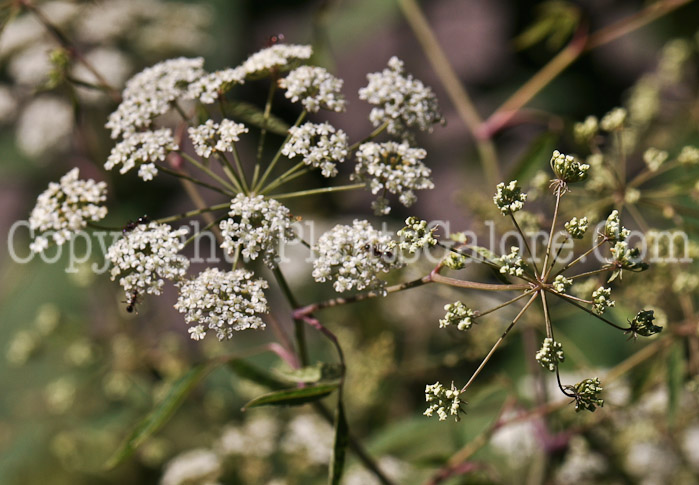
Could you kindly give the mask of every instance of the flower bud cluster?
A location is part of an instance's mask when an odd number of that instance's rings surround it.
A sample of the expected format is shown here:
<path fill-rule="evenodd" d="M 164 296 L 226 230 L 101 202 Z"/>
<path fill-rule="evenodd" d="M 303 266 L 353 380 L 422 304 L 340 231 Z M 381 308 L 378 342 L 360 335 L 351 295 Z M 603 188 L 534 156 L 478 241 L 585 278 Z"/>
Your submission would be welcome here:
<path fill-rule="evenodd" d="M 590 165 L 578 162 L 572 155 L 565 155 L 556 150 L 555 150 L 550 161 L 550 165 L 556 177 L 566 183 L 572 183 L 584 180 L 587 176 Z"/>
<path fill-rule="evenodd" d="M 593 306 L 593 310 L 596 314 L 600 315 L 604 313 L 608 308 L 615 306 L 615 301 L 611 299 L 611 288 L 600 287 L 594 291 L 592 295 Z"/>
<path fill-rule="evenodd" d="M 248 132 L 248 128 L 244 125 L 233 121 L 229 119 L 224 119 L 217 123 L 210 119 L 203 124 L 195 127 L 189 127 L 188 132 L 195 151 L 197 155 L 203 158 L 209 158 L 215 152 L 231 152 L 234 148 L 234 143 L 239 141 L 239 135 Z"/>
<path fill-rule="evenodd" d="M 573 280 L 566 277 L 562 275 L 557 275 L 552 285 L 555 291 L 559 293 L 563 294 L 573 285 Z"/>
<path fill-rule="evenodd" d="M 636 315 L 630 323 L 630 327 L 628 331 L 635 337 L 639 335 L 645 337 L 649 337 L 661 332 L 663 328 L 654 324 L 655 316 L 653 310 L 642 310 Z"/>
<path fill-rule="evenodd" d="M 603 389 L 598 378 L 588 378 L 572 386 L 565 386 L 566 389 L 572 391 L 575 396 L 575 409 L 577 413 L 584 410 L 595 411 L 596 406 L 603 407 L 604 401 L 599 396 Z"/>
<path fill-rule="evenodd" d="M 612 110 L 605 115 L 600 122 L 601 129 L 605 131 L 610 132 L 618 130 L 622 128 L 628 116 L 627 110 L 623 108 L 617 107 Z"/>
<path fill-rule="evenodd" d="M 545 338 L 541 348 L 536 354 L 535 358 L 542 366 L 552 372 L 556 370 L 557 365 L 565 359 L 561 344 L 552 339 L 553 338 Z"/>
<path fill-rule="evenodd" d="M 614 243 L 618 241 L 624 241 L 630 233 L 629 229 L 624 228 L 621 224 L 618 210 L 614 209 L 605 222 L 604 231 L 604 236 L 610 241 Z"/>
<path fill-rule="evenodd" d="M 494 203 L 500 210 L 503 215 L 516 212 L 522 209 L 527 197 L 527 193 L 522 193 L 521 188 L 517 183 L 517 180 L 513 180 L 506 185 L 503 183 L 498 184 L 496 193 L 493 199 Z"/>
<path fill-rule="evenodd" d="M 599 128 L 599 123 L 597 117 L 593 116 L 589 116 L 582 122 L 575 123 L 574 128 L 574 136 L 576 140 L 580 143 L 588 143 L 594 139 L 598 132 Z"/>
<path fill-rule="evenodd" d="M 684 165 L 695 165 L 699 164 L 699 148 L 692 146 L 688 145 L 683 147 L 680 153 L 677 158 L 678 162 Z"/>
<path fill-rule="evenodd" d="M 418 219 L 410 215 L 405 221 L 406 226 L 396 233 L 400 239 L 399 247 L 403 250 L 407 250 L 411 255 L 422 248 L 436 245 L 438 241 L 434 238 L 433 234 L 436 228 L 427 228 L 427 221 Z"/>
<path fill-rule="evenodd" d="M 579 219 L 577 217 L 573 217 L 570 221 L 565 223 L 565 228 L 572 238 L 577 239 L 582 239 L 584 235 L 587 230 L 589 222 L 587 217 L 583 217 Z"/>
<path fill-rule="evenodd" d="M 443 318 L 439 320 L 440 328 L 445 328 L 449 326 L 454 325 L 461 331 L 470 329 L 473 323 L 473 317 L 475 316 L 475 312 L 471 309 L 467 307 L 460 301 L 455 302 L 444 306 L 444 310 L 447 312 Z"/>
<path fill-rule="evenodd" d="M 153 131 L 145 131 L 128 134 L 123 140 L 114 146 L 104 166 L 106 170 L 111 170 L 120 164 L 119 173 L 124 174 L 138 166 L 138 176 L 145 181 L 152 180 L 158 172 L 155 163 L 164 161 L 168 153 L 178 149 L 170 129 L 160 129 Z"/>
<path fill-rule="evenodd" d="M 650 147 L 645 151 L 643 155 L 643 159 L 650 171 L 655 172 L 659 169 L 662 164 L 667 160 L 669 155 L 666 151 L 657 149 L 657 148 Z"/>
<path fill-rule="evenodd" d="M 497 262 L 501 265 L 500 269 L 500 273 L 515 276 L 522 276 L 524 273 L 524 263 L 522 258 L 520 255 L 520 248 L 512 245 L 510 253 L 499 258 Z"/>

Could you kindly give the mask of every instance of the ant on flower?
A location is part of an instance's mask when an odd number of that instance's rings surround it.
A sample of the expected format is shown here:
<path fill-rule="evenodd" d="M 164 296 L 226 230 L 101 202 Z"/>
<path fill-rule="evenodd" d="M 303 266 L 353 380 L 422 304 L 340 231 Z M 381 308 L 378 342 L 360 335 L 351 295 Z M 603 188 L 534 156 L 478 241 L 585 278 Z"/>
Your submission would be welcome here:
<path fill-rule="evenodd" d="M 143 215 L 143 216 L 138 218 L 135 222 L 131 220 L 130 219 L 124 227 L 123 227 L 122 231 L 124 235 L 129 232 L 133 231 L 138 225 L 143 224 L 148 224 L 150 221 L 147 215 Z"/>
<path fill-rule="evenodd" d="M 123 303 L 127 303 L 126 310 L 129 313 L 133 313 L 135 310 L 135 305 L 138 303 L 139 291 L 134 289 L 131 294 L 128 300 L 124 300 Z"/>

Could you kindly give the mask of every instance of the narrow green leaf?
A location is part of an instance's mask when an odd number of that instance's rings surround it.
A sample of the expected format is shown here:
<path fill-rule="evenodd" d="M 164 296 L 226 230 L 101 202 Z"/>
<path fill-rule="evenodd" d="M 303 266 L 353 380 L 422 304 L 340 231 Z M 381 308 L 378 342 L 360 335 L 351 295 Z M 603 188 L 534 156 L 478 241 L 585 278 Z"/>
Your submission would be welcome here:
<path fill-rule="evenodd" d="M 342 367 L 337 364 L 319 362 L 311 366 L 304 367 L 300 369 L 295 369 L 280 371 L 277 373 L 285 380 L 296 383 L 316 383 L 320 381 L 329 381 L 341 378 L 342 374 Z"/>
<path fill-rule="evenodd" d="M 668 403 L 668 419 L 671 424 L 676 414 L 683 388 L 686 365 L 683 349 L 681 344 L 674 344 L 668 356 L 667 367 Z"/>
<path fill-rule="evenodd" d="M 243 408 L 243 410 L 250 408 L 269 405 L 279 405 L 294 406 L 317 401 L 329 395 L 338 388 L 338 383 L 327 384 L 310 387 L 289 389 L 265 394 L 254 399 L 247 403 Z"/>
<path fill-rule="evenodd" d="M 128 457 L 147 439 L 161 428 L 172 416 L 190 392 L 218 363 L 213 363 L 196 365 L 174 382 L 165 396 L 146 417 L 142 419 L 113 455 L 109 459 L 105 465 L 107 469 L 111 469 Z"/>
<path fill-rule="evenodd" d="M 539 169 L 548 169 L 548 164 L 559 137 L 556 133 L 545 132 L 536 138 L 529 146 L 525 153 L 513 169 L 507 180 L 529 180 Z"/>
<path fill-rule="evenodd" d="M 338 396 L 338 403 L 335 415 L 335 433 L 332 459 L 329 471 L 329 479 L 328 483 L 331 485 L 339 485 L 340 483 L 344 468 L 347 447 L 349 442 L 349 429 L 345 414 L 341 396 L 341 392 Z"/>
<path fill-rule="evenodd" d="M 245 122 L 253 125 L 261 129 L 264 124 L 264 112 L 255 105 L 241 101 L 235 100 L 227 102 L 226 109 L 228 114 Z M 266 127 L 267 131 L 285 137 L 290 126 L 281 119 L 271 114 L 267 120 Z"/>
<path fill-rule="evenodd" d="M 254 382 L 264 387 L 275 390 L 283 389 L 288 387 L 288 383 L 281 380 L 269 372 L 253 365 L 246 361 L 241 359 L 232 359 L 228 364 L 231 370 L 240 377 Z"/>

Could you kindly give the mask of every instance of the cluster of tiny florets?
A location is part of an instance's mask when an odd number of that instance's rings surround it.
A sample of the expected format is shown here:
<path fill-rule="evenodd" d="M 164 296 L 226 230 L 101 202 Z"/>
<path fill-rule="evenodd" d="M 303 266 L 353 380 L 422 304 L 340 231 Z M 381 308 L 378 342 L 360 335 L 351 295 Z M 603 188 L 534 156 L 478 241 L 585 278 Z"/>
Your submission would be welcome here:
<path fill-rule="evenodd" d="M 138 175 L 145 181 L 152 180 L 158 172 L 156 162 L 163 162 L 169 152 L 178 149 L 170 129 L 160 129 L 155 131 L 146 131 L 127 134 L 123 140 L 114 146 L 105 164 L 105 169 L 110 170 L 121 164 L 119 172 L 123 174 L 138 166 Z"/>
<path fill-rule="evenodd" d="M 321 174 L 325 177 L 334 177 L 338 172 L 335 164 L 343 162 L 348 154 L 348 138 L 344 131 L 336 129 L 328 123 L 306 123 L 298 127 L 289 128 L 289 141 L 282 147 L 282 154 L 291 159 L 299 156 L 303 156 L 303 162 L 307 165 L 321 169 Z"/>
<path fill-rule="evenodd" d="M 254 273 L 241 269 L 225 272 L 215 268 L 208 268 L 195 278 L 181 285 L 179 296 L 175 307 L 180 313 L 184 313 L 187 324 L 196 324 L 188 329 L 190 337 L 195 340 L 202 340 L 209 329 L 215 332 L 219 340 L 232 338 L 234 332 L 247 329 L 257 329 L 265 326 L 260 315 L 268 312 L 267 300 L 263 290 L 269 287 L 264 279 L 253 279 Z"/>
<path fill-rule="evenodd" d="M 654 324 L 655 316 L 653 310 L 642 310 L 636 315 L 630 323 L 630 328 L 626 331 L 632 334 L 633 338 L 639 335 L 645 337 L 649 337 L 662 331 L 663 327 L 658 326 Z"/>
<path fill-rule="evenodd" d="M 542 366 L 552 372 L 554 372 L 559 363 L 564 361 L 565 357 L 562 349 L 562 345 L 551 338 L 545 338 L 541 348 L 536 354 L 535 358 Z"/>
<path fill-rule="evenodd" d="M 608 308 L 615 306 L 615 301 L 611 299 L 611 288 L 600 287 L 594 291 L 592 295 L 593 306 L 593 310 L 596 314 L 600 315 L 604 313 Z"/>
<path fill-rule="evenodd" d="M 447 312 L 444 317 L 438 321 L 441 329 L 449 326 L 454 325 L 461 331 L 470 329 L 473 323 L 473 319 L 476 313 L 471 309 L 467 307 L 460 301 L 457 301 L 453 303 L 445 305 L 443 309 Z"/>
<path fill-rule="evenodd" d="M 311 46 L 305 45 L 283 44 L 277 44 L 261 50 L 247 58 L 239 68 L 246 79 L 254 79 L 264 77 L 273 72 L 279 72 L 289 70 L 296 61 L 310 58 L 312 54 L 312 50 Z"/>
<path fill-rule="evenodd" d="M 405 72 L 403 62 L 396 57 L 392 57 L 388 63 L 388 68 L 379 73 L 368 74 L 367 78 L 369 82 L 367 86 L 359 90 L 359 98 L 375 106 L 370 113 L 370 120 L 375 127 L 387 123 L 387 131 L 392 134 L 400 136 L 408 136 L 408 129 L 417 129 L 423 131 L 430 130 L 432 125 L 443 120 L 439 110 L 436 97 L 431 89 Z"/>
<path fill-rule="evenodd" d="M 236 85 L 244 83 L 245 77 L 245 72 L 239 67 L 235 68 L 227 68 L 204 75 L 189 85 L 186 96 L 187 99 L 195 99 L 204 104 L 212 104 L 222 95 Z"/>
<path fill-rule="evenodd" d="M 447 256 L 443 259 L 441 264 L 446 267 L 450 269 L 457 270 L 463 269 L 466 265 L 466 261 L 467 259 L 465 255 L 454 251 L 450 251 Z"/>
<path fill-rule="evenodd" d="M 425 394 L 426 402 L 431 403 L 423 414 L 430 417 L 436 412 L 440 421 L 446 420 L 450 414 L 458 422 L 460 419 L 460 414 L 465 412 L 462 407 L 465 403 L 460 398 L 461 392 L 452 383 L 450 388 L 445 387 L 438 382 L 432 385 L 427 385 L 425 389 Z"/>
<path fill-rule="evenodd" d="M 573 392 L 575 400 L 575 408 L 576 412 L 587 410 L 593 412 L 597 406 L 603 407 L 604 401 L 599 396 L 603 389 L 598 378 L 588 378 L 572 386 L 564 386 L 565 389 Z"/>
<path fill-rule="evenodd" d="M 520 255 L 520 248 L 512 245 L 510 254 L 504 255 L 498 259 L 500 265 L 500 273 L 515 276 L 522 276 L 524 273 L 524 263 L 522 258 Z"/>
<path fill-rule="evenodd" d="M 268 266 L 273 267 L 281 244 L 293 237 L 291 213 L 285 206 L 273 199 L 265 199 L 263 195 L 251 196 L 239 194 L 231 201 L 229 214 L 230 218 L 221 222 L 220 227 L 224 241 L 220 246 L 230 255 L 234 255 L 237 250 L 241 250 L 242 255 L 247 259 L 254 260 L 262 253 L 263 259 Z"/>
<path fill-rule="evenodd" d="M 61 245 L 67 240 L 71 238 L 73 233 L 85 227 L 89 221 L 99 221 L 107 215 L 107 208 L 102 205 L 106 198 L 106 183 L 92 180 L 79 180 L 79 168 L 74 168 L 62 177 L 59 183 L 51 182 L 46 190 L 38 197 L 37 202 L 29 218 L 29 226 L 32 231 L 43 233 L 47 231 L 53 231 L 52 238 L 56 244 Z M 31 250 L 36 253 L 41 252 L 48 247 L 49 241 L 45 235 L 37 235 L 30 245 Z"/>
<path fill-rule="evenodd" d="M 145 69 L 128 81 L 122 96 L 123 100 L 115 112 L 110 115 L 106 127 L 110 129 L 112 138 L 116 138 L 123 134 L 130 134 L 141 128 L 149 126 L 154 118 L 169 111 L 173 102 L 187 94 L 189 84 L 202 77 L 206 73 L 203 69 L 203 58 L 178 58 L 165 61 Z"/>
<path fill-rule="evenodd" d="M 412 148 L 406 143 L 389 142 L 377 143 L 371 142 L 360 145 L 356 154 L 357 162 L 353 179 L 361 181 L 369 181 L 369 185 L 373 194 L 384 193 L 388 192 L 399 196 L 399 200 L 404 206 L 409 207 L 417 200 L 414 190 L 432 189 L 434 185 L 430 179 L 431 171 L 422 161 L 426 155 L 426 150 L 419 148 Z M 376 214 L 388 214 L 390 210 L 386 198 L 382 194 L 372 206 Z"/>
<path fill-rule="evenodd" d="M 667 160 L 669 156 L 668 152 L 651 147 L 645 151 L 643 155 L 643 159 L 650 171 L 655 172 L 659 169 L 662 164 Z"/>
<path fill-rule="evenodd" d="M 604 231 L 604 236 L 611 242 L 623 241 L 630 235 L 630 231 L 623 227 L 621 224 L 618 210 L 614 209 L 605 222 Z"/>
<path fill-rule="evenodd" d="M 497 190 L 493 200 L 495 204 L 500 210 L 503 215 L 516 212 L 522 209 L 527 197 L 527 193 L 522 193 L 521 189 L 516 180 L 512 180 L 506 185 L 503 183 L 499 183 L 496 188 Z"/>
<path fill-rule="evenodd" d="M 555 150 L 550 161 L 550 165 L 556 177 L 566 183 L 573 183 L 586 179 L 590 165 L 578 162 L 573 156 L 560 153 L 558 150 Z"/>
<path fill-rule="evenodd" d="M 553 289 L 557 292 L 562 294 L 566 292 L 573 284 L 573 280 L 566 277 L 562 275 L 557 275 L 552 285 Z"/>
<path fill-rule="evenodd" d="M 583 122 L 579 122 L 574 125 L 574 135 L 576 140 L 581 143 L 586 143 L 592 141 L 597 134 L 599 127 L 599 123 L 597 117 L 593 116 L 588 116 Z"/>
<path fill-rule="evenodd" d="M 344 225 L 337 225 L 329 231 L 323 234 L 312 248 L 317 256 L 313 263 L 314 267 L 312 274 L 316 281 L 321 282 L 331 280 L 336 291 L 343 292 L 354 288 L 361 290 L 366 288 L 375 289 L 381 289 L 386 283 L 377 276 L 403 265 L 392 251 L 395 242 L 390 235 L 374 229 L 368 221 L 355 220 L 352 226 Z"/>
<path fill-rule="evenodd" d="M 613 262 L 617 268 L 638 272 L 648 269 L 649 265 L 641 259 L 641 252 L 639 248 L 629 248 L 627 242 L 623 241 L 617 241 L 610 251 L 614 257 L 614 261 Z"/>
<path fill-rule="evenodd" d="M 310 66 L 301 66 L 290 72 L 286 77 L 279 80 L 279 86 L 286 90 L 285 96 L 293 102 L 301 102 L 305 110 L 316 113 L 320 108 L 338 112 L 344 111 L 346 104 L 345 100 L 341 92 L 343 81 L 331 74 L 325 68 Z"/>
<path fill-rule="evenodd" d="M 579 219 L 577 217 L 573 217 L 570 221 L 565 223 L 565 228 L 572 238 L 577 239 L 582 239 L 584 235 L 587 230 L 589 222 L 587 217 L 583 217 Z"/>
<path fill-rule="evenodd" d="M 179 282 L 184 278 L 190 262 L 185 256 L 178 254 L 184 246 L 182 239 L 189 232 L 186 227 L 174 231 L 169 225 L 152 222 L 146 225 L 142 223 L 124 234 L 124 236 L 109 248 L 106 255 L 112 266 L 111 273 L 111 280 L 119 279 L 119 283 L 123 288 L 128 299 L 136 292 L 142 295 L 146 293 L 160 295 L 165 280 Z"/>
<path fill-rule="evenodd" d="M 605 115 L 600 122 L 600 128 L 608 132 L 616 131 L 622 128 L 627 118 L 628 114 L 627 110 L 623 108 L 617 107 L 612 110 Z"/>
<path fill-rule="evenodd" d="M 405 250 L 412 254 L 423 248 L 436 245 L 438 241 L 434 238 L 433 234 L 436 228 L 427 228 L 427 221 L 418 219 L 410 215 L 405 221 L 406 226 L 397 232 L 400 241 L 399 245 L 400 249 Z"/>
<path fill-rule="evenodd" d="M 248 128 L 244 125 L 233 121 L 229 119 L 223 119 L 219 124 L 210 119 L 203 124 L 195 127 L 189 127 L 188 132 L 195 151 L 200 157 L 209 158 L 214 153 L 229 152 L 234 149 L 234 143 L 239 141 L 239 135 L 248 132 Z"/>

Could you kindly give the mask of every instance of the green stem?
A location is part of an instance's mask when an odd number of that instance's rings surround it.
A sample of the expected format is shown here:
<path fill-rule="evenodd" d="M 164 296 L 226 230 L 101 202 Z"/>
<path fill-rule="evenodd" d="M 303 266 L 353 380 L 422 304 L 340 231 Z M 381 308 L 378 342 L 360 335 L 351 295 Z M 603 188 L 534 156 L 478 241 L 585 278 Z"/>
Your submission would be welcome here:
<path fill-rule="evenodd" d="M 375 138 L 385 130 L 388 126 L 390 122 L 384 122 L 384 123 L 372 131 L 368 136 L 361 140 L 356 142 L 348 147 L 348 153 L 350 153 L 357 149 L 361 145 Z"/>
<path fill-rule="evenodd" d="M 309 361 L 307 344 L 305 334 L 305 328 L 303 320 L 304 319 L 294 316 L 294 332 L 299 359 L 302 366 L 308 365 Z M 298 302 L 294 296 L 287 282 L 278 266 L 274 266 L 273 271 L 274 275 L 285 297 L 293 309 L 299 308 Z"/>
<path fill-rule="evenodd" d="M 253 184 L 253 190 L 256 194 L 261 190 L 264 184 L 269 176 L 276 165 L 282 154 L 283 147 L 287 144 L 291 137 L 291 130 L 289 130 L 285 139 L 279 147 L 272 160 L 264 172 L 262 176 L 257 184 Z M 298 127 L 302 123 L 305 118 L 307 114 L 307 110 L 303 110 L 300 114 L 295 123 L 292 127 Z"/>
<path fill-rule="evenodd" d="M 244 170 L 241 161 L 237 147 L 236 143 L 233 143 L 232 151 L 234 159 L 235 164 L 237 168 L 240 179 L 242 182 L 243 187 L 248 194 L 250 188 L 247 182 Z"/>
<path fill-rule="evenodd" d="M 554 276 L 558 276 L 568 269 L 572 267 L 582 260 L 588 255 L 603 245 L 607 240 L 605 237 L 602 241 L 578 257 L 574 260 L 567 264 L 558 271 Z"/>
<path fill-rule="evenodd" d="M 197 209 L 175 215 L 155 220 L 154 222 L 159 223 L 167 223 L 175 221 L 182 219 L 196 216 L 205 213 L 220 210 L 226 209 L 230 206 L 230 202 L 220 204 L 200 209 Z"/>
<path fill-rule="evenodd" d="M 218 152 L 215 154 L 218 161 L 219 161 L 224 172 L 230 181 L 243 193 L 247 193 L 247 187 L 244 182 L 236 173 L 234 168 L 224 153 Z"/>
<path fill-rule="evenodd" d="M 180 178 L 187 180 L 193 183 L 217 192 L 227 196 L 232 197 L 235 193 L 228 192 L 218 187 L 199 180 L 192 177 L 182 172 L 175 171 L 163 166 L 159 166 L 158 169 L 166 173 L 174 176 Z"/>
<path fill-rule="evenodd" d="M 614 269 L 614 267 L 606 267 L 599 269 L 590 271 L 583 273 L 578 274 L 571 277 L 572 280 L 581 278 L 604 272 L 610 271 Z"/>
<path fill-rule="evenodd" d="M 433 273 L 431 276 L 432 282 L 444 284 L 456 287 L 463 288 L 487 291 L 502 291 L 523 290 L 527 290 L 531 288 L 531 285 L 527 284 L 491 284 L 460 280 L 443 276 L 437 273 Z"/>
<path fill-rule="evenodd" d="M 549 274 L 551 268 L 547 269 L 548 261 L 555 231 L 559 209 L 561 196 L 561 190 L 560 185 L 556 191 L 556 202 L 549 235 L 544 261 L 542 268 L 543 281 L 545 281 Z"/>
<path fill-rule="evenodd" d="M 276 76 L 273 76 L 270 85 L 264 111 L 263 119 L 260 136 L 258 143 L 258 146 L 256 160 L 257 164 L 261 163 L 264 146 L 267 130 L 267 125 L 271 112 L 271 108 L 276 87 Z"/>
<path fill-rule="evenodd" d="M 527 296 L 532 294 L 535 290 L 528 290 L 518 296 L 485 311 L 481 312 L 476 311 L 474 318 L 479 318 L 488 314 L 494 312 L 511 304 Z"/>
<path fill-rule="evenodd" d="M 355 184 L 340 186 L 312 189 L 301 191 L 283 194 L 274 194 L 268 196 L 271 198 L 278 199 L 284 199 L 318 194 L 352 190 L 366 187 L 366 184 L 362 183 L 360 184 Z"/>
<path fill-rule="evenodd" d="M 191 156 L 183 151 L 179 151 L 178 153 L 191 164 L 198 168 L 232 192 L 235 193 L 242 191 L 240 187 L 234 187 L 227 181 L 202 164 Z"/>
<path fill-rule="evenodd" d="M 553 292 L 552 294 L 554 294 L 568 303 L 573 305 L 595 317 L 600 320 L 615 328 L 623 331 L 627 331 L 628 329 L 619 326 L 607 319 L 601 316 L 586 308 L 579 304 L 568 295 Z"/>
<path fill-rule="evenodd" d="M 269 183 L 266 187 L 260 189 L 259 192 L 263 194 L 268 192 L 291 180 L 296 177 L 290 177 L 293 175 L 300 169 L 307 165 L 302 160 L 274 180 Z"/>

